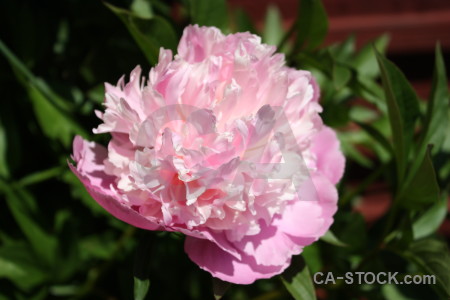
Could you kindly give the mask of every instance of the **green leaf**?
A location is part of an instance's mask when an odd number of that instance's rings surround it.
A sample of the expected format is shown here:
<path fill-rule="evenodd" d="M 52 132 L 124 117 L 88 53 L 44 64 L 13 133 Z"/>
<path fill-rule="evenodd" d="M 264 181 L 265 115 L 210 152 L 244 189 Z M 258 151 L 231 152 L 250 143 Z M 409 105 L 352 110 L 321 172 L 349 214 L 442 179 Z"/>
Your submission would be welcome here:
<path fill-rule="evenodd" d="M 419 168 L 410 181 L 404 187 L 398 197 L 398 203 L 406 208 L 419 210 L 425 207 L 433 204 L 439 202 L 439 187 L 433 164 L 431 157 L 431 149 L 429 148 L 421 163 Z"/>
<path fill-rule="evenodd" d="M 281 276 L 281 279 L 283 283 L 292 296 L 297 300 L 309 300 L 316 299 L 315 291 L 308 267 L 306 265 L 304 260 L 302 256 L 298 255 L 293 257 L 291 265 L 285 270 Z"/>
<path fill-rule="evenodd" d="M 396 249 L 405 250 L 409 248 L 413 240 L 413 231 L 411 221 L 409 214 L 405 214 L 401 216 L 401 220 L 396 229 L 390 234 L 385 238 L 385 243 L 389 242 L 391 246 Z"/>
<path fill-rule="evenodd" d="M 57 266 L 63 265 L 63 268 L 55 268 L 54 276 L 58 278 L 60 283 L 69 280 L 73 275 L 76 272 L 80 269 L 81 252 L 85 252 L 85 249 L 81 247 L 80 243 L 78 222 L 74 220 L 72 211 L 68 209 L 57 210 L 54 220 L 54 235 L 57 239 L 59 243 L 58 252 L 55 258 Z"/>
<path fill-rule="evenodd" d="M 197 24 L 200 26 L 213 26 L 217 27 L 222 30 L 226 29 L 228 21 L 227 18 L 227 8 L 225 0 L 190 0 L 189 3 L 190 4 L 191 22 L 193 24 Z"/>
<path fill-rule="evenodd" d="M 80 248 L 84 250 L 80 253 L 83 259 L 90 259 L 94 258 L 96 259 L 107 260 L 111 258 L 114 253 L 114 246 L 115 244 L 112 236 L 110 235 L 97 233 L 97 234 L 84 237 L 80 242 Z"/>
<path fill-rule="evenodd" d="M 441 48 L 437 44 L 435 54 L 435 66 L 432 87 L 427 107 L 427 111 L 425 120 L 423 133 L 424 137 L 421 147 L 425 149 L 428 144 L 434 144 L 434 149 L 432 150 L 438 151 L 445 139 L 446 135 L 450 130 L 449 123 L 449 95 L 446 75 L 445 64 L 443 58 Z"/>
<path fill-rule="evenodd" d="M 34 111 L 40 126 L 45 135 L 51 139 L 59 140 L 65 147 L 68 147 L 72 141 L 73 136 L 76 134 L 86 135 L 83 130 L 78 125 L 65 115 L 63 114 L 51 104 L 39 90 L 33 86 L 29 86 L 28 91 L 29 97 L 32 102 Z"/>
<path fill-rule="evenodd" d="M 297 29 L 297 37 L 294 49 L 302 48 L 308 50 L 314 49 L 322 43 L 325 38 L 328 31 L 328 20 L 326 12 L 322 3 L 320 0 L 300 0 L 299 10 L 300 9 L 296 25 Z"/>
<path fill-rule="evenodd" d="M 152 18 L 154 15 L 151 5 L 150 0 L 133 0 L 133 1 L 130 7 L 131 11 L 137 15 L 138 16 L 144 18 Z"/>
<path fill-rule="evenodd" d="M 5 57 L 11 66 L 16 72 L 20 80 L 24 86 L 31 86 L 38 90 L 44 97 L 50 101 L 53 106 L 62 112 L 69 112 L 73 109 L 73 105 L 63 99 L 54 92 L 44 81 L 37 77 L 11 52 L 0 39 L 0 51 Z"/>
<path fill-rule="evenodd" d="M 220 280 L 220 279 L 212 277 L 212 284 L 214 296 L 215 300 L 217 300 L 222 299 L 222 298 L 226 292 L 230 287 L 232 284 L 228 282 Z"/>
<path fill-rule="evenodd" d="M 7 59 L 14 71 L 17 77 L 26 89 L 32 102 L 34 110 L 40 126 L 44 132 L 49 138 L 60 140 L 63 145 L 67 147 L 69 145 L 74 134 L 78 134 L 84 136 L 88 134 L 74 121 L 71 115 L 72 105 L 53 92 L 47 84 L 42 80 L 34 76 L 31 72 L 0 40 L 0 51 Z"/>
<path fill-rule="evenodd" d="M 146 296 L 150 286 L 150 280 L 148 279 L 142 280 L 136 277 L 134 277 L 134 299 L 137 300 L 141 300 L 145 299 L 145 295 Z"/>
<path fill-rule="evenodd" d="M 262 37 L 262 41 L 267 44 L 274 45 L 278 45 L 283 37 L 284 33 L 282 22 L 282 18 L 280 14 L 279 10 L 276 6 L 270 5 L 267 10 L 266 16 L 265 18 L 264 29 Z"/>
<path fill-rule="evenodd" d="M 241 8 L 237 8 L 234 12 L 233 17 L 234 15 L 235 31 L 238 32 L 245 32 L 247 31 L 253 33 L 257 33 L 257 31 L 251 19 L 247 13 L 246 11 L 245 11 Z"/>
<path fill-rule="evenodd" d="M 49 293 L 54 296 L 60 297 L 64 297 L 73 296 L 78 292 L 81 287 L 78 285 L 69 284 L 67 285 L 54 285 L 50 287 L 49 288 Z"/>
<path fill-rule="evenodd" d="M 61 174 L 63 170 L 59 165 L 58 167 L 54 167 L 49 169 L 29 174 L 23 178 L 18 182 L 18 186 L 23 187 L 30 185 L 36 184 L 50 179 L 55 177 Z"/>
<path fill-rule="evenodd" d="M 158 16 L 146 17 L 134 13 L 125 9 L 120 8 L 105 2 L 104 3 L 125 25 L 149 62 L 154 65 L 158 62 L 159 52 L 161 47 L 175 51 L 177 43 L 177 36 L 171 24 L 163 18 Z"/>
<path fill-rule="evenodd" d="M 403 184 L 403 180 L 406 172 L 406 166 L 411 150 L 413 143 L 413 137 L 416 119 L 419 115 L 419 109 L 417 96 L 409 83 L 401 71 L 391 62 L 376 51 L 377 59 L 381 74 L 388 110 L 388 114 L 392 131 L 397 167 L 397 174 L 399 185 Z"/>
<path fill-rule="evenodd" d="M 356 79 L 350 82 L 349 84 L 356 96 L 362 98 L 370 103 L 374 104 L 383 114 L 387 114 L 387 108 L 386 101 L 384 101 L 384 92 L 380 85 L 373 80 L 358 75 L 357 73 Z"/>
<path fill-rule="evenodd" d="M 302 252 L 302 255 L 310 271 L 313 273 L 319 272 L 322 268 L 324 263 L 321 257 L 320 248 L 319 243 L 314 243 L 310 245 L 305 247 Z"/>
<path fill-rule="evenodd" d="M 351 120 L 357 122 L 361 123 L 364 122 L 371 122 L 375 121 L 378 117 L 379 113 L 372 109 L 364 106 L 356 105 L 352 105 L 349 115 Z"/>
<path fill-rule="evenodd" d="M 413 224 L 413 231 L 414 239 L 417 240 L 427 236 L 433 233 L 437 230 L 444 220 L 447 214 L 447 195 L 444 194 L 439 200 L 439 201 L 432 206 L 421 215 Z"/>
<path fill-rule="evenodd" d="M 337 63 L 336 62 L 333 66 L 333 82 L 336 89 L 336 90 L 340 90 L 342 88 L 347 85 L 351 78 L 351 73 L 350 69 L 344 66 Z"/>
<path fill-rule="evenodd" d="M 348 246 L 348 245 L 339 240 L 334 234 L 331 230 L 328 230 L 320 239 L 323 241 L 333 245 L 341 247 L 345 247 Z"/>
<path fill-rule="evenodd" d="M 350 62 L 357 71 L 359 76 L 374 79 L 379 75 L 380 71 L 377 62 L 376 55 L 374 51 L 374 46 L 380 54 L 384 54 L 388 44 L 389 40 L 388 35 L 382 35 L 371 43 L 366 44 Z"/>
<path fill-rule="evenodd" d="M 381 286 L 382 292 L 382 294 L 385 300 L 414 300 L 418 298 L 411 298 L 406 296 L 402 294 L 396 285 L 390 284 L 385 284 Z"/>
<path fill-rule="evenodd" d="M 29 246 L 24 243 L 14 242 L 16 243 L 5 245 L 0 248 L 0 278 L 6 278 L 13 282 L 18 287 L 23 290 L 29 290 L 41 284 L 49 278 L 41 267 L 36 265 L 37 260 L 36 259 L 29 250 Z"/>
<path fill-rule="evenodd" d="M 340 43 L 335 44 L 327 48 L 334 60 L 339 62 L 342 63 L 346 63 L 351 59 L 353 59 L 353 54 L 355 50 L 355 36 L 352 34 L 344 41 Z"/>
<path fill-rule="evenodd" d="M 365 221 L 362 215 L 358 213 L 354 212 L 343 212 L 338 216 L 340 220 L 336 221 L 341 222 L 344 226 L 340 228 L 339 234 L 340 240 L 351 247 L 343 247 L 339 249 L 348 253 L 362 252 L 366 251 L 369 240 L 367 226 Z"/>
<path fill-rule="evenodd" d="M 36 203 L 34 198 L 24 189 L 16 189 L 9 186 L 5 183 L 0 181 L 0 188 L 5 192 L 7 204 L 15 220 L 31 245 L 32 248 L 41 260 L 48 266 L 52 266 L 54 262 L 57 248 L 57 240 L 52 236 L 45 232 L 35 220 L 34 213 L 36 210 Z"/>
<path fill-rule="evenodd" d="M 436 285 L 430 285 L 444 298 L 450 297 L 450 254 L 448 249 L 446 243 L 436 239 L 428 238 L 430 239 L 422 239 L 413 243 L 409 251 L 406 251 L 403 255 L 408 259 L 413 262 L 422 270 L 425 275 L 436 275 Z"/>
<path fill-rule="evenodd" d="M 362 154 L 361 153 L 355 146 L 354 135 L 349 133 L 338 133 L 339 139 L 341 142 L 341 147 L 345 157 L 350 158 L 350 159 L 367 168 L 372 168 L 374 164 L 374 162 Z"/>
<path fill-rule="evenodd" d="M 391 145 L 387 139 L 386 138 L 379 130 L 372 126 L 371 125 L 355 121 L 355 123 L 363 129 L 373 140 L 378 142 L 384 149 L 390 153 L 394 153 Z"/>

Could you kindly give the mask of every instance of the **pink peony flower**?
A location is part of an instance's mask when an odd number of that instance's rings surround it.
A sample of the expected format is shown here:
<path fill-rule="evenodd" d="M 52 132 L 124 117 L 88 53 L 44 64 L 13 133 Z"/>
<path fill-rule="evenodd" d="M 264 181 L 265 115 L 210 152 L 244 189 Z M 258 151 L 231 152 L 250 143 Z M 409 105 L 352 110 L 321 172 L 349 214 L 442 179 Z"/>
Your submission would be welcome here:
<path fill-rule="evenodd" d="M 178 231 L 186 234 L 185 249 L 191 260 L 216 277 L 233 283 L 246 284 L 281 273 L 290 263 L 291 258 L 326 232 L 332 223 L 337 207 L 337 194 L 335 185 L 343 175 L 344 161 L 335 133 L 321 122 L 318 88 L 310 73 L 285 67 L 284 55 L 275 54 L 276 47 L 262 44 L 259 37 L 248 33 L 238 33 L 225 36 L 216 28 L 189 26 L 185 30 L 178 47 L 178 54 L 173 57 L 170 50 L 161 49 L 158 65 L 151 69 L 148 80 L 143 82 L 139 66 L 133 70 L 127 84 L 122 77 L 116 86 L 106 84 L 105 112 L 95 112 L 103 122 L 93 133 L 110 133 L 112 137 L 107 148 L 76 136 L 73 146 L 75 166 L 70 166 L 95 200 L 114 216 L 134 226 L 150 230 Z"/>

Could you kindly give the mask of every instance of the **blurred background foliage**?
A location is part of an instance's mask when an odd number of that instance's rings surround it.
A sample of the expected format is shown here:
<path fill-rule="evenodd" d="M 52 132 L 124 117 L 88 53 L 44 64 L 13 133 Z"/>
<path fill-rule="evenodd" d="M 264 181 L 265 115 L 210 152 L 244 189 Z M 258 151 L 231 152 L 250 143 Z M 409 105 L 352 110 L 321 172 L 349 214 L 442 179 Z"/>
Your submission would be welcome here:
<path fill-rule="evenodd" d="M 436 51 L 432 90 L 428 99 L 420 99 L 399 69 L 383 56 L 388 44 L 388 36 L 382 36 L 365 46 L 356 48 L 354 36 L 326 48 L 322 44 L 328 29 L 327 14 L 319 0 L 301 0 L 296 21 L 285 31 L 281 15 L 275 5 L 268 8 L 263 28 L 257 28 L 243 10 L 229 8 L 224 0 L 193 0 L 164 1 L 160 0 L 99 1 L 57 0 L 27 1 L 3 0 L 0 4 L 0 84 L 2 98 L 0 114 L 0 299 L 211 299 L 224 293 L 224 299 L 437 299 L 447 299 L 450 295 L 450 259 L 447 245 L 450 238 L 437 232 L 442 223 L 448 221 L 448 197 L 450 172 L 449 101 L 444 61 L 438 45 Z M 248 286 L 232 286 L 216 281 L 190 261 L 183 251 L 183 235 L 138 230 L 115 219 L 98 206 L 67 166 L 74 134 L 106 144 L 108 135 L 93 135 L 90 130 L 99 123 L 92 111 L 102 108 L 104 82 L 115 83 L 122 74 L 127 74 L 139 63 L 147 73 L 156 62 L 160 46 L 174 50 L 185 26 L 191 23 L 220 27 L 224 33 L 250 31 L 261 35 L 264 42 L 279 46 L 290 66 L 312 71 L 321 86 L 324 123 L 337 129 L 347 159 L 346 174 L 339 186 L 339 209 L 330 232 L 316 243 L 306 248 L 283 275 Z M 392 272 L 437 275 L 436 285 L 347 285 L 338 280 L 335 284 L 312 285 L 311 274 L 319 271 L 340 274 L 351 271 Z M 389 209 L 376 220 L 367 220 L 358 208 L 364 200 L 364 193 L 374 185 L 381 185 L 389 199 Z"/>

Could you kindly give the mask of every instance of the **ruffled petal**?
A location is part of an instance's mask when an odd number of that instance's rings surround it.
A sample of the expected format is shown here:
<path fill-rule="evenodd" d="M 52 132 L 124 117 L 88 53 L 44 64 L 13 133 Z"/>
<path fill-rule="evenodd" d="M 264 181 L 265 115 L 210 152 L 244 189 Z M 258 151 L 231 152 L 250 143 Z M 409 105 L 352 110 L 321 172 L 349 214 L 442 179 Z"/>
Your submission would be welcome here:
<path fill-rule="evenodd" d="M 103 160 L 107 157 L 107 152 L 106 148 L 94 142 L 88 142 L 84 140 L 79 136 L 75 136 L 73 147 L 74 152 L 73 157 L 77 165 L 76 167 L 71 164 L 68 165 L 85 186 L 90 195 L 107 211 L 117 218 L 136 227 L 149 230 L 157 230 L 162 227 L 150 221 L 131 208 L 120 201 L 110 186 L 114 181 L 114 177 L 106 174 L 104 170 Z"/>

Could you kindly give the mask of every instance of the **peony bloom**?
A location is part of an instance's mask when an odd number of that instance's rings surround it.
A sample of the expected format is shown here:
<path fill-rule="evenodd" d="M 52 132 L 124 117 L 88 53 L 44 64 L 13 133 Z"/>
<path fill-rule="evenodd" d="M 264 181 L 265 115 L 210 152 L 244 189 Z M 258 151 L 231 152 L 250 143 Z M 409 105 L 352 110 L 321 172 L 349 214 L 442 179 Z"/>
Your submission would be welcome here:
<path fill-rule="evenodd" d="M 73 156 L 76 166 L 70 166 L 95 200 L 114 216 L 134 226 L 149 230 L 177 231 L 186 234 L 185 249 L 190 259 L 214 276 L 233 283 L 246 284 L 281 273 L 289 265 L 292 256 L 300 253 L 305 246 L 314 242 L 329 229 L 337 208 L 337 192 L 335 186 L 342 176 L 345 162 L 335 133 L 321 122 L 318 88 L 310 73 L 285 67 L 284 55 L 275 54 L 276 47 L 262 44 L 259 37 L 248 33 L 224 35 L 216 28 L 189 26 L 185 30 L 178 47 L 178 53 L 174 58 L 170 50 L 161 49 L 158 64 L 151 69 L 147 81 L 142 80 L 140 67 L 133 69 L 127 84 L 122 77 L 116 86 L 106 84 L 105 112 L 95 112 L 103 122 L 93 133 L 110 133 L 112 137 L 107 148 L 76 136 L 73 145 Z"/>

